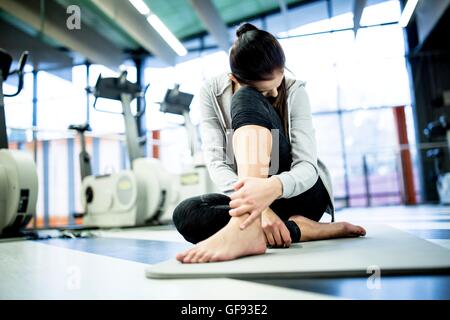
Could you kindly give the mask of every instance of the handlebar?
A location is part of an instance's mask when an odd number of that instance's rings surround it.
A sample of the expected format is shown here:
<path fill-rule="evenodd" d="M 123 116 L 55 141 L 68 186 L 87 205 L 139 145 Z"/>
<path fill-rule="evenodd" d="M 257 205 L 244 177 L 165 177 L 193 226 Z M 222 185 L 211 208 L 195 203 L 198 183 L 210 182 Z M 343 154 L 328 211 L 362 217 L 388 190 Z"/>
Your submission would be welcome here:
<path fill-rule="evenodd" d="M 146 85 L 143 89 L 140 85 L 131 82 L 126 79 L 127 75 L 127 71 L 122 71 L 118 77 L 102 78 L 101 74 L 100 74 L 94 87 L 90 87 L 86 88 L 87 92 L 95 97 L 93 108 L 98 111 L 110 113 L 117 113 L 110 111 L 104 110 L 97 108 L 97 100 L 100 98 L 122 101 L 122 94 L 130 95 L 130 102 L 136 98 L 143 98 L 143 107 L 141 111 L 134 115 L 135 117 L 139 117 L 145 112 L 146 106 L 145 96 L 149 85 Z"/>
<path fill-rule="evenodd" d="M 28 51 L 24 51 L 21 56 L 19 60 L 19 68 L 9 73 L 8 76 L 10 75 L 17 74 L 18 76 L 18 85 L 17 90 L 15 93 L 11 94 L 4 94 L 4 96 L 8 97 L 12 97 L 16 96 L 20 93 L 23 88 L 24 82 L 24 68 L 26 64 L 26 62 L 29 56 L 29 52 Z"/>

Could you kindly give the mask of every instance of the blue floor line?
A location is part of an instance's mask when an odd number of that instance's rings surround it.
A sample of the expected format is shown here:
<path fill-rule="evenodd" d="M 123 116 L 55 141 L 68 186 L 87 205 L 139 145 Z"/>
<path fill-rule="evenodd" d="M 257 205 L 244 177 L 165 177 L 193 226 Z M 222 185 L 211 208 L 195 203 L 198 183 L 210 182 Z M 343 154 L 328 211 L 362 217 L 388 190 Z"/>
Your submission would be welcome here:
<path fill-rule="evenodd" d="M 404 230 L 418 237 L 425 239 L 437 239 L 446 240 L 450 239 L 450 229 L 406 229 Z"/>
<path fill-rule="evenodd" d="M 174 258 L 177 253 L 190 247 L 193 245 L 175 242 L 150 240 L 114 238 L 77 238 L 75 239 L 57 239 L 39 240 L 40 243 L 60 247 L 106 256 L 132 261 L 149 264 L 153 264 Z"/>

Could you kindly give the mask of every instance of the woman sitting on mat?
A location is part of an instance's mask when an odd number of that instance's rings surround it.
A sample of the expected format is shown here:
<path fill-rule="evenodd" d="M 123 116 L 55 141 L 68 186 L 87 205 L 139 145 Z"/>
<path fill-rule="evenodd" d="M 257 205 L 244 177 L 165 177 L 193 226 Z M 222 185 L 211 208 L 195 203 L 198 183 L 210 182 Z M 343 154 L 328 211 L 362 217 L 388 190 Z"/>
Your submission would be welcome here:
<path fill-rule="evenodd" d="M 173 219 L 176 227 L 186 240 L 197 245 L 190 249 L 178 254 L 176 258 L 183 263 L 200 263 L 231 260 L 242 256 L 264 254 L 267 246 L 276 247 L 287 247 L 296 242 L 335 238 L 365 236 L 365 229 L 345 222 L 334 223 L 334 208 L 330 176 L 325 166 L 317 159 L 316 144 L 309 103 L 304 82 L 285 78 L 285 57 L 282 47 L 273 35 L 247 23 L 237 29 L 237 38 L 230 51 L 231 74 L 218 76 L 207 81 L 200 93 L 202 120 L 202 138 L 205 157 L 210 175 L 215 184 L 225 192 L 229 190 L 233 191 L 230 196 L 223 194 L 208 194 L 187 199 L 178 205 L 174 212 Z M 318 223 L 325 211 L 332 216 L 332 223 Z"/>

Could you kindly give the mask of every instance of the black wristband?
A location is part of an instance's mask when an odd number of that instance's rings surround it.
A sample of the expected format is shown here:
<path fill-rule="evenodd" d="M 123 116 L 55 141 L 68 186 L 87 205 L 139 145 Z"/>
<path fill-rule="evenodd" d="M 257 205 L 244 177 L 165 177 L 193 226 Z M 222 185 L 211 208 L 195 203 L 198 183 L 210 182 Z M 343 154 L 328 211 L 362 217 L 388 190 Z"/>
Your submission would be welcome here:
<path fill-rule="evenodd" d="M 300 242 L 301 236 L 301 231 L 299 227 L 294 221 L 290 220 L 286 221 L 285 220 L 285 224 L 288 229 L 289 230 L 292 242 L 293 243 Z"/>

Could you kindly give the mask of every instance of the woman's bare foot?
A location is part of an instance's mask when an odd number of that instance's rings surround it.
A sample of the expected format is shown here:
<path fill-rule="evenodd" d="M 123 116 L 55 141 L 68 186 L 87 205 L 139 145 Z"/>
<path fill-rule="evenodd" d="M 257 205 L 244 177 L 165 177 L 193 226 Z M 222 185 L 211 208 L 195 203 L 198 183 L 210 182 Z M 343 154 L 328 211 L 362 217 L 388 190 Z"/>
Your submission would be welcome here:
<path fill-rule="evenodd" d="M 302 216 L 293 216 L 289 219 L 295 222 L 299 227 L 301 231 L 301 237 L 300 241 L 307 241 L 328 239 L 335 238 L 354 237 L 365 236 L 366 232 L 364 228 L 351 224 L 347 222 L 323 223 L 316 222 L 312 220 L 306 218 Z"/>
<path fill-rule="evenodd" d="M 249 215 L 245 215 L 238 217 L 233 217 L 227 225 L 215 234 L 203 241 L 198 243 L 196 246 L 177 255 L 176 259 L 184 263 L 199 263 L 225 261 L 235 259 L 243 256 L 263 254 L 266 250 L 266 242 L 264 234 L 261 227 L 260 219 L 258 219 L 245 229 L 241 230 L 239 226 L 245 219 Z"/>

